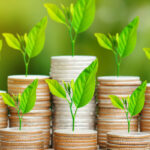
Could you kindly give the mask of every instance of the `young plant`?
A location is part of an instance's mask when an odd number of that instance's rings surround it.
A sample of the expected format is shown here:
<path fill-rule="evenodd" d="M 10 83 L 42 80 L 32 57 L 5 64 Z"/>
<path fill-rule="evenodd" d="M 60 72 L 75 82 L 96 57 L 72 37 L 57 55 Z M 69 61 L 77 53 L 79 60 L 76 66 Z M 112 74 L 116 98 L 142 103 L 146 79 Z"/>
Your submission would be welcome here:
<path fill-rule="evenodd" d="M 87 30 L 89 28 L 93 21 L 95 16 L 95 0 L 77 0 L 76 4 L 70 4 L 70 7 L 66 7 L 63 5 L 61 5 L 61 8 L 54 4 L 48 3 L 44 5 L 46 8 L 51 19 L 59 23 L 64 24 L 67 28 L 69 32 L 70 37 L 72 46 L 72 56 L 76 55 L 75 54 L 75 44 L 78 34 L 83 32 Z"/>
<path fill-rule="evenodd" d="M 38 84 L 38 80 L 34 80 L 24 91 L 23 93 L 16 96 L 11 97 L 9 94 L 5 93 L 1 93 L 0 95 L 2 96 L 4 103 L 11 107 L 14 107 L 16 110 L 18 114 L 19 120 L 19 130 L 22 130 L 22 121 L 24 114 L 29 113 L 33 108 L 35 104 L 36 98 L 36 91 Z"/>
<path fill-rule="evenodd" d="M 98 67 L 98 61 L 97 59 L 90 64 L 78 77 L 75 82 L 75 84 L 73 80 L 69 83 L 62 82 L 64 83 L 64 87 L 59 84 L 58 81 L 50 79 L 46 80 L 47 84 L 48 83 L 51 93 L 57 97 L 65 99 L 68 103 L 69 105 L 72 118 L 72 129 L 74 132 L 75 126 L 75 120 L 77 112 L 79 108 L 83 107 L 89 103 L 93 96 L 94 95 L 96 82 L 95 83 L 96 78 L 96 74 Z M 73 111 L 73 106 L 77 107 L 75 111 Z"/>
<path fill-rule="evenodd" d="M 45 40 L 45 32 L 47 24 L 47 17 L 44 17 L 38 24 L 34 26 L 28 34 L 26 33 L 23 35 L 19 35 L 18 33 L 15 37 L 13 34 L 9 33 L 3 33 L 3 35 L 9 47 L 10 47 L 21 52 L 22 55 L 24 60 L 25 66 L 25 71 L 26 77 L 28 74 L 28 68 L 31 58 L 35 57 L 35 56 L 39 55 L 42 50 L 44 46 Z"/>
<path fill-rule="evenodd" d="M 100 46 L 108 50 L 112 51 L 115 57 L 116 64 L 117 68 L 117 76 L 121 75 L 120 74 L 120 65 L 123 58 L 131 54 L 134 49 L 136 45 L 137 35 L 137 30 L 139 22 L 139 18 L 137 16 L 131 23 L 124 28 L 120 34 L 120 36 L 118 32 L 116 35 L 114 35 L 108 34 L 108 36 L 101 33 L 95 33 L 95 35 L 97 39 Z"/>
<path fill-rule="evenodd" d="M 119 97 L 112 95 L 109 96 L 114 107 L 124 110 L 128 124 L 128 133 L 130 133 L 130 124 L 132 117 L 138 115 L 142 110 L 144 106 L 145 100 L 145 92 L 147 83 L 146 81 L 144 82 L 132 93 L 130 97 L 120 99 Z"/>

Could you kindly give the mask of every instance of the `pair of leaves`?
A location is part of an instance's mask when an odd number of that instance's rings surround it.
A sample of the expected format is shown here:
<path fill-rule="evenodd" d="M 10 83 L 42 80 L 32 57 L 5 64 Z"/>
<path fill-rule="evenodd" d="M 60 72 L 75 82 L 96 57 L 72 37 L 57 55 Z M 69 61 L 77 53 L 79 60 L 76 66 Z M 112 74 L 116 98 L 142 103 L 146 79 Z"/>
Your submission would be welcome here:
<path fill-rule="evenodd" d="M 113 42 L 112 37 L 113 36 L 109 36 L 109 37 L 101 33 L 96 33 L 95 35 L 98 41 L 98 42 L 100 45 L 102 47 L 109 50 L 115 51 L 114 48 L 115 46 L 114 42 L 118 44 L 116 44 L 116 49 L 118 53 L 122 58 L 127 56 L 131 54 L 135 47 L 137 38 L 137 28 L 139 23 L 139 19 L 137 16 L 131 23 L 124 28 L 120 34 L 121 35 L 117 34 L 116 35 L 114 39 L 115 39 Z"/>
<path fill-rule="evenodd" d="M 142 83 L 131 95 L 127 100 L 128 106 L 128 112 L 130 113 L 131 117 L 135 116 L 141 112 L 144 106 L 145 98 L 145 94 L 146 86 L 147 82 L 146 81 Z M 110 98 L 113 105 L 114 106 L 117 108 L 124 110 L 125 109 L 124 106 L 123 101 L 119 99 L 119 97 L 112 95 L 110 95 Z"/>
<path fill-rule="evenodd" d="M 89 103 L 93 96 L 95 91 L 95 87 L 96 81 L 95 83 L 97 68 L 98 70 L 98 61 L 97 59 L 91 63 L 85 70 L 83 70 L 74 83 L 73 80 L 71 81 L 70 85 L 72 89 L 73 93 L 72 99 L 77 109 L 83 107 Z M 58 81 L 50 79 L 46 80 L 47 84 L 48 83 L 51 93 L 56 96 L 62 98 L 66 99 L 67 94 L 66 93 L 65 89 L 58 83 Z"/>
<path fill-rule="evenodd" d="M 29 33 L 28 36 L 26 33 L 25 35 L 21 37 L 22 36 L 18 35 L 18 38 L 13 35 L 14 34 L 8 33 L 3 33 L 3 35 L 9 47 L 14 48 L 12 49 L 18 50 L 27 54 L 29 58 L 31 58 L 37 56 L 42 50 L 44 46 L 45 40 L 45 32 L 47 24 L 47 17 L 45 17 L 36 25 L 35 25 Z M 24 40 L 24 44 L 26 45 L 22 45 L 22 39 Z"/>
<path fill-rule="evenodd" d="M 72 17 L 71 16 L 72 21 L 71 22 L 72 26 L 74 29 L 76 33 L 80 33 L 85 31 L 89 28 L 93 21 L 95 16 L 95 0 L 77 0 L 75 7 L 72 3 L 70 6 L 70 12 L 69 12 Z M 46 8 L 51 19 L 59 23 L 66 24 L 64 25 L 68 26 L 68 22 L 67 21 L 68 19 L 65 12 L 66 11 L 68 11 L 67 8 L 63 7 L 63 10 L 66 10 L 64 11 L 62 11 L 57 5 L 49 3 L 48 3 L 44 5 Z"/>
<path fill-rule="evenodd" d="M 20 110 L 21 110 L 23 114 L 25 114 L 31 111 L 33 108 L 35 104 L 36 98 L 36 91 L 38 84 L 38 80 L 34 80 L 24 91 L 21 95 L 18 96 L 19 100 L 20 105 L 19 103 Z M 16 107 L 16 102 L 10 95 L 6 93 L 2 93 L 1 95 L 3 99 L 3 100 L 5 103 L 6 104 L 9 106 L 17 108 Z"/>

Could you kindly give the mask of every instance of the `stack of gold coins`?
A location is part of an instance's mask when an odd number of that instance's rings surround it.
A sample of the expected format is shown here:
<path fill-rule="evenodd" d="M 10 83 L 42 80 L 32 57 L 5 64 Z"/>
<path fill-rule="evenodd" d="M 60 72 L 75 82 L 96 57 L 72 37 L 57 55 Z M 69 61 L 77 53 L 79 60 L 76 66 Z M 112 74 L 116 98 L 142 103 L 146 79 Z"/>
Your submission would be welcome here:
<path fill-rule="evenodd" d="M 68 83 L 69 82 L 72 80 L 74 80 L 75 82 L 76 79 L 82 71 L 92 63 L 96 58 L 97 57 L 89 56 L 73 56 L 75 57 L 69 56 L 59 56 L 57 57 L 52 57 L 51 60 L 51 71 L 50 76 L 51 78 L 56 80 L 62 85 L 63 85 L 62 80 L 63 80 Z M 54 130 L 59 129 L 71 129 L 72 127 L 72 119 L 71 117 L 69 105 L 67 101 L 63 99 L 53 96 L 53 128 Z M 94 129 L 95 127 L 95 122 L 96 104 L 95 99 L 93 99 L 88 105 L 83 108 L 79 109 L 78 110 L 76 118 L 75 127 L 81 129 Z M 75 106 L 73 106 L 74 112 L 75 110 Z"/>
<path fill-rule="evenodd" d="M 32 127 L 40 129 L 43 131 L 44 143 L 45 148 L 48 148 L 50 144 L 51 135 L 50 134 L 50 122 L 51 112 L 50 105 L 51 107 L 50 98 L 50 94 L 48 86 L 45 80 L 49 78 L 48 76 L 38 76 L 30 75 L 26 77 L 21 75 L 17 75 L 19 76 L 9 76 L 8 79 L 8 90 L 9 94 L 14 95 L 18 95 L 18 94 L 23 92 L 26 87 L 30 84 L 36 79 L 38 79 L 38 85 L 36 93 L 36 102 L 34 107 L 32 111 L 24 115 L 22 122 L 22 126 L 25 127 Z M 10 122 L 10 127 L 19 127 L 19 120 L 17 112 L 14 108 L 11 107 L 9 108 L 10 112 L 9 120 Z"/>
<path fill-rule="evenodd" d="M 43 140 L 42 131 L 28 128 L 20 130 L 17 128 L 7 128 L 5 129 L 1 129 L 0 131 L 1 141 L 1 145 L 0 149 L 3 150 L 13 150 L 17 149 L 34 150 L 44 150 L 44 144 Z"/>
<path fill-rule="evenodd" d="M 128 125 L 127 123 L 125 114 L 123 110 L 118 109 L 113 106 L 109 97 L 111 95 L 115 95 L 119 97 L 121 100 L 121 98 L 125 98 L 131 95 L 134 90 L 141 84 L 139 77 L 113 77 L 109 76 L 111 77 L 99 77 L 98 80 L 97 96 L 99 109 L 98 114 L 97 128 L 98 132 L 98 142 L 100 147 L 102 148 L 106 148 L 106 146 L 107 132 L 112 131 L 118 131 L 116 130 L 123 131 L 127 131 L 128 129 Z M 138 116 L 135 116 L 131 121 L 131 131 L 137 131 L 138 129 Z"/>
<path fill-rule="evenodd" d="M 145 94 L 145 104 L 143 109 L 141 113 L 140 128 L 140 129 L 142 132 L 146 132 L 150 133 L 150 84 L 147 84 L 147 88 Z"/>
<path fill-rule="evenodd" d="M 0 130 L 2 128 L 6 128 L 8 125 L 8 112 L 7 107 L 4 102 L 1 96 L 1 95 L 0 96 Z M 0 90 L 0 95 L 1 93 L 7 93 L 5 91 L 1 91 Z"/>
<path fill-rule="evenodd" d="M 96 150 L 97 148 L 97 132 L 93 130 L 79 130 L 81 131 L 75 130 L 77 131 L 73 132 L 70 130 L 55 130 L 54 135 L 54 149 L 57 150 L 74 150 L 72 149 L 77 150 Z"/>
<path fill-rule="evenodd" d="M 119 150 L 119 149 L 124 150 L 130 149 L 135 150 L 149 150 L 150 148 L 149 144 L 150 134 L 141 132 L 140 134 L 140 132 L 134 133 L 129 133 L 125 132 L 127 133 L 119 132 L 112 132 L 107 134 L 107 149 L 110 150 L 114 150 L 118 149 Z"/>

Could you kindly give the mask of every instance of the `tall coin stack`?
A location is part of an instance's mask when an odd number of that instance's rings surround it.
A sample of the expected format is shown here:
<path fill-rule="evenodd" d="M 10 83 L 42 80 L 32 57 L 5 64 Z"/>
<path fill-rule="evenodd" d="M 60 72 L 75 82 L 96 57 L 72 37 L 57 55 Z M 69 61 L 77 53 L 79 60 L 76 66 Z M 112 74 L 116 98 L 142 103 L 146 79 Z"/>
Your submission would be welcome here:
<path fill-rule="evenodd" d="M 17 76 L 9 76 L 8 79 L 8 93 L 10 93 L 12 95 L 18 95 L 18 94 L 23 92 L 26 87 L 30 84 L 36 79 L 38 79 L 39 80 L 37 89 L 36 98 L 36 102 L 34 107 L 32 111 L 24 115 L 22 123 L 22 127 L 30 127 L 40 129 L 43 131 L 44 144 L 45 148 L 48 148 L 49 146 L 51 137 L 50 136 L 50 119 L 51 115 L 50 104 L 51 106 L 50 99 L 50 94 L 48 86 L 45 81 L 45 79 L 49 79 L 49 77 L 47 76 L 38 76 L 30 75 L 26 77 L 24 76 L 19 75 Z M 15 109 L 10 107 L 9 110 L 10 110 L 10 114 L 9 118 L 10 122 L 10 127 L 18 127 L 19 125 L 19 120 L 18 115 Z"/>
<path fill-rule="evenodd" d="M 109 95 L 115 95 L 119 97 L 120 98 L 126 97 L 132 94 L 132 93 L 140 84 L 141 83 L 139 77 L 99 77 L 98 79 L 98 83 L 97 96 L 99 109 L 98 114 L 97 131 L 98 129 L 98 142 L 100 147 L 102 148 L 106 148 L 107 135 L 107 132 L 112 131 L 118 131 L 116 130 L 123 131 L 127 131 L 128 129 L 128 125 L 127 123 L 125 114 L 123 110 L 120 110 L 116 108 L 113 106 L 109 97 Z M 131 131 L 137 131 L 138 129 L 138 116 L 136 116 L 132 119 L 131 124 Z"/>
<path fill-rule="evenodd" d="M 1 94 L 0 96 L 0 128 L 7 128 L 8 124 L 8 112 L 7 107 L 4 103 L 3 98 L 2 100 Z M 7 93 L 4 91 L 0 91 L 0 94 L 3 93 Z"/>
<path fill-rule="evenodd" d="M 63 79 L 65 82 L 69 82 L 73 79 L 75 81 L 79 74 L 87 67 L 96 59 L 96 57 L 88 56 L 73 56 L 75 57 L 69 56 L 60 56 L 56 57 L 52 57 L 51 62 L 51 72 L 50 74 L 51 78 L 57 80 L 61 85 Z M 72 119 L 70 114 L 69 105 L 66 100 L 53 96 L 53 128 L 54 130 L 59 129 L 71 129 L 72 127 Z M 96 104 L 94 98 L 86 107 L 79 109 L 76 118 L 75 127 L 79 129 L 94 129 L 95 127 L 95 110 Z"/>
<path fill-rule="evenodd" d="M 141 132 L 146 132 L 150 133 L 150 84 L 147 84 L 147 88 L 145 94 L 145 104 L 143 109 L 141 113 L 140 128 Z"/>

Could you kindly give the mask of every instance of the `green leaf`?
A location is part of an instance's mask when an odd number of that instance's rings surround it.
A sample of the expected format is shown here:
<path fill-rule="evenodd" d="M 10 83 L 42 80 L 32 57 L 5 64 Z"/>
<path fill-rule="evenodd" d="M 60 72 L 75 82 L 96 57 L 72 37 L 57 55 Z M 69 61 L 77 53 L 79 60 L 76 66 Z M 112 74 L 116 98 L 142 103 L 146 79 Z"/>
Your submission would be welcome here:
<path fill-rule="evenodd" d="M 119 97 L 112 95 L 108 96 L 110 97 L 112 104 L 114 107 L 124 110 L 124 106 L 123 103 L 119 98 Z"/>
<path fill-rule="evenodd" d="M 71 80 L 70 85 L 72 89 L 73 91 L 74 89 L 74 83 L 75 85 L 74 80 Z"/>
<path fill-rule="evenodd" d="M 60 23 L 67 25 L 66 24 L 66 18 L 64 13 L 63 12 L 57 5 L 49 3 L 48 3 L 44 4 L 44 5 L 47 10 L 49 15 L 52 20 L 57 22 Z"/>
<path fill-rule="evenodd" d="M 74 11 L 74 4 L 72 2 L 70 5 L 70 12 L 73 17 Z"/>
<path fill-rule="evenodd" d="M 125 27 L 121 33 L 119 38 L 118 49 L 119 54 L 121 57 L 125 57 L 132 53 L 132 52 L 134 49 L 136 45 L 137 35 L 137 30 L 139 22 L 139 18 L 137 16 L 129 25 Z"/>
<path fill-rule="evenodd" d="M 19 41 L 13 34 L 7 33 L 3 33 L 3 35 L 9 47 L 10 47 L 16 50 L 22 51 L 21 46 Z"/>
<path fill-rule="evenodd" d="M 97 37 L 98 42 L 100 45 L 100 46 L 109 50 L 113 50 L 112 44 L 109 38 L 105 35 L 101 33 L 95 33 L 96 39 Z"/>
<path fill-rule="evenodd" d="M 148 59 L 150 59 L 150 48 L 143 48 L 144 51 Z"/>
<path fill-rule="evenodd" d="M 1 53 L 3 42 L 2 44 L 2 40 L 0 40 L 0 51 Z"/>
<path fill-rule="evenodd" d="M 94 95 L 96 82 L 95 83 L 96 78 L 96 74 L 98 67 L 98 61 L 97 59 L 91 63 L 78 77 L 76 80 L 74 85 L 73 96 L 72 98 L 74 103 L 77 108 L 79 108 L 83 107 L 89 103 L 93 96 Z"/>
<path fill-rule="evenodd" d="M 26 42 L 26 48 L 25 48 L 27 55 L 28 53 L 29 58 L 32 58 L 38 55 L 39 55 L 43 48 L 45 43 L 45 32 L 47 24 L 47 17 L 44 17 L 38 24 L 34 26 L 30 32 L 29 31 L 28 38 L 25 33 L 24 38 Z"/>
<path fill-rule="evenodd" d="M 62 98 L 66 99 L 66 93 L 63 87 L 59 84 L 57 80 L 47 79 L 46 81 L 49 87 L 51 93 L 56 96 L 60 98 Z"/>
<path fill-rule="evenodd" d="M 31 111 L 35 105 L 36 99 L 36 90 L 38 85 L 38 81 L 37 79 L 35 80 L 25 89 L 20 98 L 20 108 L 23 114 L 27 113 Z"/>
<path fill-rule="evenodd" d="M 8 106 L 15 107 L 16 107 L 14 99 L 8 94 L 6 93 L 1 93 L 0 95 L 2 96 L 4 103 L 8 105 Z"/>
<path fill-rule="evenodd" d="M 140 113 L 142 110 L 144 106 L 145 100 L 145 94 L 146 86 L 147 82 L 146 81 L 144 82 L 134 91 L 130 97 L 128 108 L 128 109 L 130 113 L 131 117 L 136 115 Z"/>
<path fill-rule="evenodd" d="M 89 28 L 93 21 L 95 16 L 95 0 L 78 0 L 75 5 L 74 8 L 72 21 L 72 25 L 76 33 L 80 33 L 85 31 Z"/>

